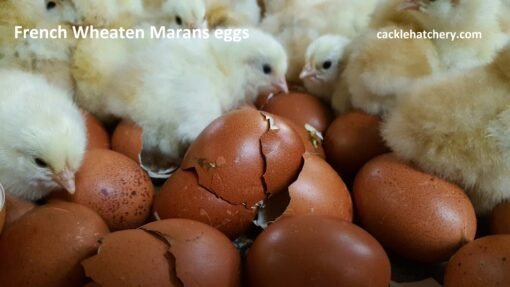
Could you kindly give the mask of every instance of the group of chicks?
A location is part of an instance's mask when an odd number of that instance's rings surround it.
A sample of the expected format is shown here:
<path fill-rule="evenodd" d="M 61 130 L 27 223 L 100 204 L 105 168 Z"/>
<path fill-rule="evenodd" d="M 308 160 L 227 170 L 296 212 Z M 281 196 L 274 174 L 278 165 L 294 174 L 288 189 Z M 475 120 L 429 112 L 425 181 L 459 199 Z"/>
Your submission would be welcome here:
<path fill-rule="evenodd" d="M 510 0 L 164 0 L 0 0 L 0 181 L 8 192 L 35 201 L 59 186 L 74 193 L 74 173 L 80 168 L 87 142 L 83 117 L 78 107 L 86 110 L 105 122 L 121 119 L 131 120 L 143 129 L 143 154 L 156 154 L 167 159 L 168 165 L 178 165 L 185 149 L 211 121 L 228 111 L 253 102 L 259 94 L 288 92 L 287 83 L 304 86 L 308 92 L 329 103 L 339 115 L 354 108 L 383 118 L 382 135 L 388 145 L 398 156 L 464 187 L 481 215 L 488 212 L 498 203 L 510 197 L 510 160 L 510 57 Z M 13 30 L 17 24 L 27 28 L 45 28 L 90 25 L 101 28 L 164 26 L 170 29 L 249 29 L 249 38 L 237 43 L 229 43 L 217 38 L 195 39 L 110 40 L 102 39 L 15 39 Z M 381 32 L 406 31 L 481 32 L 483 39 L 380 39 Z"/>

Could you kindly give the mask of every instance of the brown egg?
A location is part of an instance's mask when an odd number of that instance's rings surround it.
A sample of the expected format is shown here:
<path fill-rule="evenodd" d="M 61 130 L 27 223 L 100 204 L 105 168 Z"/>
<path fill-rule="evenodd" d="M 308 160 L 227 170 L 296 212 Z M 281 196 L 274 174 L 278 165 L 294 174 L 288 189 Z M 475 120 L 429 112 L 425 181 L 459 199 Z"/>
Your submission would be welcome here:
<path fill-rule="evenodd" d="M 304 126 L 307 124 L 312 126 L 320 132 L 324 133 L 327 129 L 333 118 L 331 110 L 317 98 L 309 94 L 292 92 L 287 94 L 279 94 L 267 99 L 265 104 L 261 108 L 265 111 L 289 119 L 299 126 Z"/>
<path fill-rule="evenodd" d="M 98 149 L 110 149 L 110 138 L 108 133 L 100 121 L 95 118 L 94 116 L 87 112 L 83 112 L 85 117 L 87 133 L 87 150 Z"/>
<path fill-rule="evenodd" d="M 239 286 L 240 276 L 240 258 L 239 254 L 230 241 L 221 233 L 205 224 L 189 220 L 179 219 L 172 219 L 152 223 L 136 230 L 129 230 L 113 233 L 103 238 L 98 254 L 82 262 L 88 276 L 98 285 L 105 287 L 125 286 L 127 282 L 131 286 L 189 286 L 234 287 Z"/>
<path fill-rule="evenodd" d="M 98 150 L 100 149 L 87 152 L 82 166 L 76 175 L 76 192 L 72 197 L 71 201 L 90 207 L 103 217 L 111 230 L 118 230 L 138 227 L 146 222 L 149 216 L 154 194 L 154 189 L 150 179 L 137 163 L 122 154 L 109 150 Z"/>
<path fill-rule="evenodd" d="M 6 214 L 5 223 L 5 227 L 9 226 L 15 222 L 20 218 L 30 211 L 35 208 L 35 204 L 31 202 L 17 197 L 10 194 L 6 194 L 5 201 L 5 209 L 8 210 Z"/>
<path fill-rule="evenodd" d="M 198 180 L 196 174 L 192 171 L 184 171 L 179 169 L 165 183 L 156 197 L 154 203 L 154 208 L 157 218 L 163 219 L 174 218 L 186 218 L 202 222 L 212 226 L 223 232 L 229 237 L 234 239 L 242 234 L 250 228 L 252 222 L 255 217 L 255 209 L 247 208 L 242 205 L 237 205 L 231 204 L 198 185 Z"/>
<path fill-rule="evenodd" d="M 493 210 L 491 215 L 490 222 L 490 229 L 492 234 L 510 234 L 510 202 L 508 201 L 500 204 Z"/>
<path fill-rule="evenodd" d="M 288 188 L 288 192 L 279 194 L 274 197 L 269 199 L 264 208 L 259 211 L 259 225 L 265 226 L 267 221 L 271 221 L 275 218 L 279 219 L 284 217 L 298 215 L 321 215 L 347 221 L 352 221 L 353 213 L 352 202 L 349 191 L 342 180 L 329 164 L 319 157 L 311 154 L 305 154 L 303 168 L 297 180 Z"/>
<path fill-rule="evenodd" d="M 316 287 L 347 286 L 352 287 L 361 286 L 388 287 L 390 282 L 390 262 L 385 252 L 378 242 L 365 231 L 351 223 L 319 216 L 292 216 L 281 220 L 269 226 L 255 241 L 248 254 L 247 263 L 247 269 L 251 287 L 279 287 L 283 286 L 304 287 L 312 286 Z"/>
<path fill-rule="evenodd" d="M 462 247 L 449 261 L 446 272 L 444 282 L 444 287 L 467 287 L 510 286 L 510 235 L 495 235 L 493 236 L 485 237 L 476 240 Z"/>
<path fill-rule="evenodd" d="M 301 157 L 304 152 L 304 145 L 296 132 L 277 117 L 266 114 L 250 108 L 244 108 L 226 114 L 209 125 L 190 146 L 183 160 L 181 167 L 185 170 L 195 170 L 198 176 L 199 184 L 217 196 L 234 205 L 244 205 L 248 208 L 252 208 L 269 194 L 279 192 L 288 186 L 298 174 L 302 162 Z"/>
<path fill-rule="evenodd" d="M 344 179 L 348 181 L 352 180 L 363 165 L 371 159 L 381 154 L 389 152 L 382 139 L 379 133 L 380 119 L 377 117 L 371 116 L 361 112 L 355 111 L 342 115 L 335 119 L 326 132 L 323 144 L 328 162 L 341 174 Z"/>
<path fill-rule="evenodd" d="M 142 129 L 135 124 L 131 122 L 124 120 L 119 123 L 114 132 L 112 138 L 112 149 L 127 156 L 136 162 L 140 164 L 139 157 L 142 150 L 143 145 L 142 140 Z"/>
<path fill-rule="evenodd" d="M 474 208 L 462 189 L 453 184 L 431 175 L 422 172 L 407 164 L 401 162 L 392 154 L 385 154 L 372 160 L 364 166 L 357 176 L 354 185 L 354 202 L 363 226 L 387 248 L 399 255 L 415 261 L 430 263 L 442 262 L 446 260 L 465 244 L 473 240 L 476 232 L 476 220 Z"/>
<path fill-rule="evenodd" d="M 6 220 L 6 216 L 5 199 L 5 193 L 3 188 L 1 184 L 0 186 L 0 234 L 2 233 L 3 227 Z"/>
<path fill-rule="evenodd" d="M 308 125 L 303 126 L 301 127 L 296 124 L 292 121 L 282 118 L 289 126 L 293 128 L 295 132 L 299 135 L 302 140 L 305 147 L 306 152 L 312 154 L 319 156 L 322 158 L 326 158 L 325 153 L 323 146 L 323 135 L 318 131 L 314 128 Z"/>
<path fill-rule="evenodd" d="M 0 281 L 2 287 L 30 287 L 34 286 L 41 287 L 56 287 L 81 286 L 86 282 L 84 272 L 80 265 L 81 261 L 95 252 L 98 246 L 98 240 L 108 232 L 108 228 L 102 219 L 93 211 L 83 206 L 66 202 L 54 202 L 34 209 L 5 230 L 0 240 Z"/>

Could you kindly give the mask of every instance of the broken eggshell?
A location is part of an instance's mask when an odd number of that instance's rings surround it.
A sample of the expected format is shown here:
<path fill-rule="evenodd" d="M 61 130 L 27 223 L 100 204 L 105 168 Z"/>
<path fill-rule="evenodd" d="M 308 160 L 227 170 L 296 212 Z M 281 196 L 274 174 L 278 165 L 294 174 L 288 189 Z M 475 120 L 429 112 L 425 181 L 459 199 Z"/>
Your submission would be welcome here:
<path fill-rule="evenodd" d="M 110 149 L 110 137 L 108 133 L 100 121 L 91 114 L 87 112 L 83 111 L 84 118 L 85 118 L 87 133 L 87 150 L 98 149 Z"/>
<path fill-rule="evenodd" d="M 183 219 L 171 219 L 151 223 L 139 229 L 122 231 L 107 235 L 102 241 L 97 254 L 82 262 L 88 277 L 102 287 L 112 287 L 123 286 L 127 283 L 131 286 L 166 286 L 170 287 L 183 286 L 238 287 L 240 279 L 240 256 L 228 238 L 213 228 L 202 223 Z"/>
<path fill-rule="evenodd" d="M 150 214 L 154 193 L 154 188 L 150 179 L 137 163 L 122 154 L 109 150 L 100 150 L 98 149 L 87 152 L 82 165 L 76 176 L 76 191 L 74 195 L 70 196 L 71 201 L 90 207 L 103 217 L 112 230 L 118 230 L 132 228 L 136 228 L 145 223 Z"/>
<path fill-rule="evenodd" d="M 264 228 L 271 222 L 285 217 L 297 215 L 317 215 L 326 216 L 350 222 L 353 217 L 353 210 L 351 197 L 347 188 L 342 180 L 330 165 L 321 158 L 317 156 L 309 154 L 305 154 L 303 168 L 297 180 L 288 188 L 288 192 L 283 192 L 269 199 L 263 207 L 259 209 L 256 225 L 260 226 Z"/>
<path fill-rule="evenodd" d="M 116 127 L 112 137 L 112 148 L 113 150 L 125 155 L 140 164 L 140 160 L 139 157 L 142 150 L 143 143 L 142 142 L 142 129 L 136 125 L 136 124 L 126 120 L 122 120 Z"/>
<path fill-rule="evenodd" d="M 0 240 L 0 281 L 2 287 L 28 287 L 32 286 L 45 287 L 56 287 L 81 286 L 86 283 L 85 275 L 81 267 L 80 262 L 95 252 L 98 246 L 98 240 L 108 232 L 107 226 L 100 216 L 88 208 L 77 204 L 59 201 L 50 203 L 34 209 L 21 218 L 4 231 Z"/>
<path fill-rule="evenodd" d="M 317 130 L 313 127 L 308 124 L 302 127 L 287 119 L 282 118 L 289 126 L 293 128 L 295 132 L 299 135 L 302 140 L 305 147 L 305 152 L 319 156 L 324 159 L 326 158 L 325 153 L 323 146 L 323 135 Z"/>

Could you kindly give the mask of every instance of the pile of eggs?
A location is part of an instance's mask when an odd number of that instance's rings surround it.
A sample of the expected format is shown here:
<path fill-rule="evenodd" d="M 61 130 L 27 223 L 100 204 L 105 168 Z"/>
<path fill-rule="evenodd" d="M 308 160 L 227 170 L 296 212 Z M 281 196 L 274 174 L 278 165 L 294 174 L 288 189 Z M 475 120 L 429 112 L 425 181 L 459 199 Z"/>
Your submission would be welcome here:
<path fill-rule="evenodd" d="M 150 178 L 140 164 L 140 154 L 143 146 L 140 127 L 128 122 L 120 122 L 111 134 L 90 115 L 86 115 L 90 143 L 82 166 L 76 177 L 76 193 L 72 195 L 56 192 L 39 205 L 6 195 L 0 187 L 0 287 L 130 286 L 209 287 L 390 286 L 393 281 L 403 281 L 400 266 L 417 266 L 441 272 L 430 272 L 414 280 L 433 277 L 447 286 L 510 286 L 510 234 L 510 211 L 510 202 L 495 209 L 491 218 L 477 224 L 474 208 L 462 188 L 419 170 L 410 163 L 402 162 L 387 149 L 379 136 L 380 119 L 355 111 L 333 119 L 331 111 L 316 98 L 302 92 L 259 98 L 256 107 L 244 107 L 226 114 L 212 122 L 189 147 L 179 168 L 163 183 Z"/>

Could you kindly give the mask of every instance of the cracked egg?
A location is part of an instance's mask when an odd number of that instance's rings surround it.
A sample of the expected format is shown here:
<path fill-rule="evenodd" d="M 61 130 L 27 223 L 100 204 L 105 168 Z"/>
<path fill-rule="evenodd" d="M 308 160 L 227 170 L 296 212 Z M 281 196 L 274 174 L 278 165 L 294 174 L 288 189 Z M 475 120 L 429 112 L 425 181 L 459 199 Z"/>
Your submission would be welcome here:
<path fill-rule="evenodd" d="M 97 254 L 83 261 L 82 264 L 88 277 L 96 284 L 103 287 L 132 286 L 157 286 L 180 287 L 197 286 L 220 287 L 240 287 L 240 255 L 227 237 L 215 229 L 205 224 L 185 219 L 170 219 L 151 223 L 135 230 L 128 230 L 111 233 L 102 239 Z"/>

